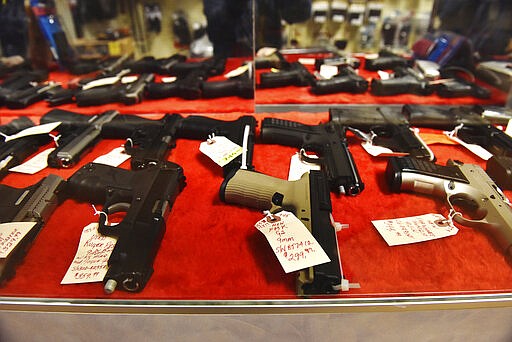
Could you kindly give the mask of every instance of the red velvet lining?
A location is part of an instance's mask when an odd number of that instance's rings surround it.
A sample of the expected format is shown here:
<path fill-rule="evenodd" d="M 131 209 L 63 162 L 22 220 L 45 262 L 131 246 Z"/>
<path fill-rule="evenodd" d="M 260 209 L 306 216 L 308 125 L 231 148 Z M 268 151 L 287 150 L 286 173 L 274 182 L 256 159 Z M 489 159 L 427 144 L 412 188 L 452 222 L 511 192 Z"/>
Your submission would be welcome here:
<path fill-rule="evenodd" d="M 144 290 L 137 294 L 117 291 L 110 296 L 103 294 L 102 284 L 59 285 L 74 255 L 82 227 L 97 219 L 90 205 L 67 200 L 56 210 L 30 250 L 24 261 L 18 268 L 16 277 L 0 289 L 0 295 L 60 298 L 173 299 L 252 299 L 295 298 L 294 275 L 284 273 L 263 236 L 252 225 L 263 216 L 256 210 L 224 204 L 219 200 L 218 192 L 222 179 L 222 170 L 198 151 L 199 141 L 179 140 L 169 159 L 181 165 L 187 178 L 187 185 L 176 201 L 167 223 L 167 231 L 155 261 L 155 272 Z M 360 282 L 361 288 L 341 293 L 338 297 L 354 297 L 392 295 L 445 294 L 511 292 L 512 270 L 502 254 L 485 234 L 473 229 L 461 227 L 459 233 L 453 237 L 405 246 L 388 247 L 372 225 L 370 220 L 434 213 L 448 214 L 443 199 L 436 199 L 414 194 L 391 194 L 382 178 L 387 159 L 371 157 L 364 152 L 356 138 L 349 136 L 350 147 L 366 188 L 360 195 L 352 197 L 332 196 L 334 218 L 340 222 L 349 224 L 350 228 L 337 233 L 341 259 L 346 277 L 352 282 Z M 287 178 L 289 157 L 295 152 L 294 148 L 273 145 L 257 144 L 255 148 L 254 163 L 258 171 L 280 178 Z M 439 162 L 444 164 L 449 157 L 469 163 L 485 164 L 461 147 L 454 146 L 432 145 Z M 10 174 L 2 182 L 12 186 L 24 187 L 34 183 L 49 173 L 56 173 L 68 178 L 74 170 L 45 170 L 34 176 Z M 327 113 L 316 114 L 287 113 L 272 116 L 313 124 L 327 120 Z M 80 166 L 107 151 L 120 145 L 123 141 L 108 141 L 104 140 L 81 162 Z M 231 120 L 240 115 L 236 113 L 214 115 L 218 119 Z M 258 121 L 271 114 L 257 114 Z M 128 161 L 122 167 L 128 168 Z"/>

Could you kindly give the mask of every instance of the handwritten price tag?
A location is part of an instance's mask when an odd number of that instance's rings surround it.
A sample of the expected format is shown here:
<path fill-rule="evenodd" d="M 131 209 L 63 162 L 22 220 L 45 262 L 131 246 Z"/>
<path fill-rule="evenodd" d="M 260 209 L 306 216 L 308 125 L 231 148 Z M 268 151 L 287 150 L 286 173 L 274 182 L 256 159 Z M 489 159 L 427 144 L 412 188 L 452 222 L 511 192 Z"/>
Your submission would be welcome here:
<path fill-rule="evenodd" d="M 0 258 L 6 258 L 18 244 L 29 231 L 36 225 L 36 222 L 10 222 L 0 224 Z"/>
<path fill-rule="evenodd" d="M 60 284 L 72 284 L 93 282 L 102 281 L 108 269 L 107 262 L 115 245 L 117 240 L 111 237 L 100 235 L 97 230 L 98 223 L 91 223 L 83 229 L 77 252 L 70 266 Z"/>
<path fill-rule="evenodd" d="M 100 156 L 93 161 L 96 163 L 103 164 L 116 167 L 122 164 L 122 163 L 130 158 L 130 155 L 126 153 L 125 148 L 123 147 L 117 147 L 108 153 L 104 155 Z"/>
<path fill-rule="evenodd" d="M 451 236 L 456 234 L 459 230 L 449 222 L 441 214 L 426 214 L 418 216 L 384 220 L 376 220 L 371 222 L 379 232 L 389 246 L 393 246 L 421 242 Z"/>
<path fill-rule="evenodd" d="M 282 211 L 273 215 L 276 219 L 272 221 L 267 217 L 257 222 L 254 226 L 264 234 L 286 273 L 292 272 L 313 266 L 325 263 L 331 261 L 320 245 L 300 220 L 292 213 L 286 211 Z"/>
<path fill-rule="evenodd" d="M 223 136 L 216 136 L 207 141 L 200 144 L 199 150 L 206 155 L 221 167 L 224 166 L 237 157 L 243 152 L 243 148 L 240 146 L 234 143 L 227 138 Z"/>
<path fill-rule="evenodd" d="M 54 148 L 50 148 L 41 152 L 35 156 L 24 163 L 9 169 L 9 171 L 28 174 L 34 174 L 44 169 L 48 166 L 48 155 L 56 149 Z"/>

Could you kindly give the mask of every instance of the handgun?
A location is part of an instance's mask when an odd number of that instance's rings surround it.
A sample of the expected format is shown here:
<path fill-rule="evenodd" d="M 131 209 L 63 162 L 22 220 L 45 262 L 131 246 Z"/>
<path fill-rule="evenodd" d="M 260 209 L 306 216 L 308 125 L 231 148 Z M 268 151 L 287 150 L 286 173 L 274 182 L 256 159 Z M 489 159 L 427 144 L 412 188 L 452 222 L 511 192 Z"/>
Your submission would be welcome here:
<path fill-rule="evenodd" d="M 275 88 L 289 86 L 295 86 L 300 87 L 309 86 L 313 84 L 315 80 L 315 76 L 302 64 L 299 62 L 293 62 L 286 65 L 281 69 L 277 72 L 266 72 L 260 74 L 260 81 L 258 85 L 261 88 Z"/>
<path fill-rule="evenodd" d="M 156 82 L 152 82 L 147 85 L 146 94 L 148 98 L 155 99 L 159 99 L 173 97 L 178 97 L 191 100 L 201 98 L 202 96 L 202 85 L 209 77 L 219 75 L 225 70 L 226 59 L 214 57 L 202 61 L 194 62 L 179 62 L 172 65 L 169 70 L 169 75 L 176 76 L 176 80 L 170 83 Z"/>
<path fill-rule="evenodd" d="M 51 82 L 45 84 L 41 84 L 35 85 L 25 89 L 12 92 L 5 100 L 5 104 L 7 108 L 12 109 L 21 109 L 25 108 L 34 103 L 45 100 L 46 98 L 51 97 L 53 93 L 57 92 L 62 88 L 59 83 Z"/>
<path fill-rule="evenodd" d="M 329 79 L 320 79 L 313 82 L 310 89 L 312 93 L 317 95 L 337 93 L 343 92 L 359 94 L 367 91 L 369 83 L 366 79 L 357 74 L 352 67 L 348 66 L 338 67 L 339 71 L 338 74 Z"/>
<path fill-rule="evenodd" d="M 458 138 L 467 143 L 479 145 L 495 156 L 501 156 L 512 157 L 512 138 L 503 131 L 491 124 L 490 121 L 481 115 L 480 109 L 473 106 L 457 106 L 453 107 L 439 106 L 405 105 L 402 110 L 405 115 L 409 117 L 409 121 L 413 126 L 434 128 L 448 130 L 454 130 Z"/>
<path fill-rule="evenodd" d="M 138 74 L 145 73 L 154 73 L 162 75 L 169 75 L 171 72 L 171 70 L 175 64 L 185 62 L 186 60 L 186 56 L 178 54 L 174 54 L 169 57 L 165 58 L 155 58 L 152 56 L 146 56 L 138 60 L 129 62 L 125 64 L 125 67 L 129 69 L 134 73 Z"/>
<path fill-rule="evenodd" d="M 489 99 L 491 95 L 491 91 L 474 83 L 459 77 L 455 77 L 453 78 L 446 78 L 435 86 L 435 91 L 440 97 L 447 98 L 470 97 L 468 96 L 475 97 L 481 99 Z"/>
<path fill-rule="evenodd" d="M 117 83 L 109 86 L 99 86 L 80 90 L 74 94 L 76 104 L 81 107 L 101 105 L 109 103 L 121 102 L 127 105 L 133 105 L 141 102 L 144 96 L 145 87 L 154 79 L 154 74 L 140 74 L 134 82 L 126 84 L 121 84 Z"/>
<path fill-rule="evenodd" d="M 35 239 L 55 209 L 62 200 L 61 196 L 64 180 L 58 176 L 50 174 L 39 182 L 26 188 L 14 188 L 0 183 L 0 223 L 17 222 L 34 222 L 34 226 L 28 232 L 5 258 L 0 258 L 0 282 L 6 281 L 14 276 L 16 267 L 23 259 Z"/>
<path fill-rule="evenodd" d="M 332 122 L 316 125 L 308 125 L 296 122 L 274 118 L 264 118 L 261 127 L 261 138 L 264 143 L 272 143 L 295 147 L 315 152 L 319 155 L 319 159 L 308 158 L 304 153 L 301 157 L 311 163 L 320 163 L 325 173 L 332 191 L 348 195 L 358 195 L 364 188 L 364 184 L 361 179 L 356 165 L 346 142 L 345 133 L 340 126 Z"/>
<path fill-rule="evenodd" d="M 341 288 L 343 277 L 341 270 L 336 234 L 335 230 L 331 223 L 331 215 L 332 209 L 328 184 L 324 174 L 320 171 L 313 170 L 304 174 L 298 181 L 288 181 L 273 177 L 253 171 L 240 169 L 225 178 L 221 186 L 220 193 L 221 200 L 227 203 L 240 205 L 261 210 L 268 210 L 274 214 L 282 210 L 288 210 L 295 214 L 308 229 L 324 250 L 329 258 L 329 262 L 308 268 L 300 271 L 297 280 L 297 295 L 329 294 L 338 293 Z"/>
<path fill-rule="evenodd" d="M 223 81 L 204 81 L 201 86 L 202 90 L 202 98 L 215 98 L 231 96 L 236 96 L 247 99 L 251 99 L 254 98 L 254 87 L 252 74 L 253 74 L 252 66 L 250 64 L 248 68 L 244 73 Z"/>
<path fill-rule="evenodd" d="M 409 124 L 409 123 L 402 114 L 400 108 L 394 108 L 390 106 L 350 106 L 348 107 L 334 107 L 329 109 L 330 121 L 347 128 L 359 137 L 373 145 L 385 147 L 396 153 L 405 153 L 416 158 L 427 159 L 432 161 L 436 158 L 433 153 Z"/>
<path fill-rule="evenodd" d="M 48 166 L 55 168 L 71 168 L 89 151 L 100 141 L 101 137 L 102 126 L 106 123 L 111 121 L 118 115 L 118 111 L 109 111 L 100 115 L 90 117 L 89 125 L 80 127 L 69 128 L 70 125 L 62 124 L 60 129 L 61 135 L 58 141 L 58 146 L 48 156 Z"/>
<path fill-rule="evenodd" d="M 397 67 L 393 69 L 392 78 L 386 79 L 380 79 L 374 78 L 371 80 L 370 89 L 371 94 L 378 96 L 389 96 L 403 94 L 430 95 L 434 92 L 435 88 L 421 73 L 409 67 Z"/>
<path fill-rule="evenodd" d="M 117 242 L 108 261 L 108 270 L 104 278 L 104 291 L 108 294 L 113 293 L 117 287 L 130 292 L 139 292 L 145 287 L 153 272 L 153 263 L 166 229 L 166 220 L 175 200 L 186 184 L 182 168 L 177 164 L 165 161 L 141 170 L 127 170 L 101 164 L 89 163 L 82 167 L 69 178 L 65 187 L 67 196 L 78 201 L 83 201 L 95 204 L 103 204 L 102 213 L 99 220 L 98 232 L 106 236 L 117 237 Z M 121 212 L 125 214 L 122 221 L 115 225 L 109 225 L 107 219 L 108 215 Z"/>
<path fill-rule="evenodd" d="M 15 72 L 10 75 L 6 78 L 3 81 L 0 85 L 0 105 L 3 105 L 12 95 L 18 91 L 33 87 L 31 84 L 33 82 L 42 82 L 48 78 L 48 71 L 38 70 L 40 71 L 21 71 Z"/>
<path fill-rule="evenodd" d="M 128 151 L 133 152 L 130 148 L 133 144 L 133 140 L 142 137 L 142 132 L 158 130 L 170 120 L 169 115 L 165 115 L 160 119 L 156 120 L 140 117 L 136 115 L 122 115 L 115 111 L 107 111 L 99 115 L 91 116 L 58 109 L 53 109 L 41 117 L 40 122 L 42 124 L 54 122 L 62 122 L 57 129 L 61 135 L 58 148 L 50 154 L 48 162 L 51 167 L 70 167 L 76 164 L 81 158 L 86 153 L 102 139 L 125 139 L 132 138 L 124 147 L 128 147 Z M 150 159 L 151 161 L 160 160 L 155 157 Z M 137 157 L 143 151 L 139 151 Z"/>
<path fill-rule="evenodd" d="M 37 152 L 40 147 L 51 142 L 51 137 L 47 134 L 38 134 L 34 135 L 29 135 L 7 141 L 3 135 L 0 138 L 0 180 L 9 173 L 9 169 L 22 163 L 27 158 L 36 152 Z M 24 117 L 12 121 L 11 123 L 0 127 L 0 133 L 7 135 L 12 135 L 21 131 L 24 129 L 34 126 L 34 123 L 28 118 Z"/>
<path fill-rule="evenodd" d="M 366 58 L 364 65 L 365 70 L 373 71 L 384 70 L 390 70 L 394 69 L 398 67 L 408 67 L 412 65 L 413 61 L 397 55 L 391 52 L 384 50 L 380 50 L 378 58 Z"/>
<path fill-rule="evenodd" d="M 180 114 L 167 114 L 160 120 L 161 125 L 155 126 L 139 127 L 134 130 L 132 135 L 127 140 L 124 146 L 126 151 L 131 157 L 131 168 L 135 170 L 147 168 L 166 160 L 170 150 L 176 146 L 176 132 L 182 118 Z"/>
<path fill-rule="evenodd" d="M 12 120 L 8 123 L 0 126 L 0 147 L 5 141 L 5 136 L 13 135 L 27 128 L 34 126 L 34 124 L 31 119 L 25 116 L 20 117 Z"/>
<path fill-rule="evenodd" d="M 512 257 L 512 210 L 508 200 L 500 189 L 480 166 L 472 164 L 464 164 L 449 160 L 446 166 L 408 157 L 391 157 L 388 161 L 385 173 L 386 179 L 392 192 L 408 191 L 445 198 L 449 207 L 453 213 L 453 220 L 461 225 L 478 229 L 491 235 L 507 257 Z"/>

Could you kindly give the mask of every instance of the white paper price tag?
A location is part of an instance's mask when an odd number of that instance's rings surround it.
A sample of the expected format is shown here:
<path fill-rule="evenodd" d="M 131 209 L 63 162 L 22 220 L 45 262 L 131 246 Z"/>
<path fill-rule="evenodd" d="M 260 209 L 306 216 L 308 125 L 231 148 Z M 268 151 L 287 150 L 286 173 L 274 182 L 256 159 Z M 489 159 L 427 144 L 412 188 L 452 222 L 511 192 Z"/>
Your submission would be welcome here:
<path fill-rule="evenodd" d="M 249 70 L 249 64 L 245 64 L 235 69 L 230 71 L 224 75 L 224 77 L 229 79 L 230 78 L 236 77 L 241 75 Z"/>
<path fill-rule="evenodd" d="M 15 172 L 29 174 L 34 174 L 42 170 L 48 166 L 48 156 L 51 152 L 55 150 L 55 148 L 50 148 L 43 151 L 38 154 L 24 163 L 16 166 L 8 170 Z"/>
<path fill-rule="evenodd" d="M 303 174 L 308 172 L 312 170 L 320 170 L 320 165 L 306 162 L 301 158 L 300 153 L 295 153 L 290 160 L 290 165 L 288 179 L 290 181 L 299 180 Z M 317 156 L 313 155 L 308 155 L 309 158 L 318 158 Z"/>
<path fill-rule="evenodd" d="M 99 234 L 97 230 L 99 224 L 95 223 L 91 223 L 83 229 L 77 252 L 70 266 L 60 284 L 72 284 L 94 282 L 102 281 L 108 269 L 107 263 L 109 258 L 116 243 L 117 239 Z"/>
<path fill-rule="evenodd" d="M 259 57 L 268 57 L 274 54 L 277 50 L 277 48 L 273 47 L 261 47 L 257 52 L 256 56 Z"/>
<path fill-rule="evenodd" d="M 244 148 L 234 143 L 227 138 L 223 136 L 215 136 L 207 141 L 200 144 L 199 150 L 206 155 L 221 167 L 224 166 L 237 157 L 242 154 Z"/>
<path fill-rule="evenodd" d="M 6 258 L 31 229 L 36 225 L 36 222 L 9 222 L 0 224 L 0 258 Z"/>
<path fill-rule="evenodd" d="M 482 147 L 478 145 L 474 144 L 469 144 L 463 141 L 454 135 L 451 134 L 451 132 L 443 132 L 449 139 L 458 143 L 466 148 L 473 153 L 479 157 L 484 160 L 489 160 L 492 156 L 492 154 Z"/>
<path fill-rule="evenodd" d="M 315 58 L 300 58 L 299 57 L 298 62 L 304 65 L 315 65 Z"/>
<path fill-rule="evenodd" d="M 57 127 L 60 125 L 60 122 L 52 122 L 54 123 L 50 123 L 36 126 L 30 127 L 10 136 L 5 136 L 5 142 L 6 142 L 23 137 L 33 135 L 45 134 L 49 134 L 51 132 Z"/>
<path fill-rule="evenodd" d="M 381 146 L 374 145 L 368 142 L 363 142 L 361 145 L 366 152 L 372 156 L 376 157 L 379 156 L 383 157 L 394 156 L 403 156 L 407 155 L 407 153 L 395 152 L 388 148 Z"/>
<path fill-rule="evenodd" d="M 374 220 L 372 223 L 382 236 L 389 246 L 393 246 L 427 241 L 451 236 L 457 234 L 458 230 L 452 223 L 439 214 L 426 214 L 418 216 L 383 220 Z"/>
<path fill-rule="evenodd" d="M 322 64 L 319 72 L 323 79 L 330 79 L 339 73 L 338 68 L 337 66 L 333 65 Z"/>
<path fill-rule="evenodd" d="M 289 273 L 309 267 L 325 263 L 331 261 L 320 245 L 304 225 L 292 212 L 282 211 L 273 215 L 274 220 L 271 220 L 268 216 L 257 222 L 254 226 L 264 234 L 282 266 L 285 272 Z"/>
<path fill-rule="evenodd" d="M 103 164 L 116 167 L 122 164 L 122 163 L 130 158 L 130 155 L 126 153 L 124 147 L 117 147 L 108 153 L 104 155 L 100 156 L 93 161 L 96 163 Z"/>

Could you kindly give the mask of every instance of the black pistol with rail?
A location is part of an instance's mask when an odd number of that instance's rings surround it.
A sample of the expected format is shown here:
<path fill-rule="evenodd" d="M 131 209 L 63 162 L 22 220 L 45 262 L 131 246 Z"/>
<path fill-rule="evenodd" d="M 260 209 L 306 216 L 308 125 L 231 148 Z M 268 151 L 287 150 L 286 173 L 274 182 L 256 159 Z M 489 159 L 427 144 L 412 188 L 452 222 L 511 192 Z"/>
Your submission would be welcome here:
<path fill-rule="evenodd" d="M 104 291 L 108 294 L 113 293 L 117 287 L 130 292 L 139 292 L 145 287 L 153 272 L 153 263 L 166 230 L 166 219 L 177 197 L 185 185 L 185 178 L 182 168 L 177 164 L 165 161 L 144 169 L 136 170 L 127 170 L 106 165 L 91 163 L 85 165 L 72 175 L 66 182 L 66 195 L 78 201 L 104 205 L 102 211 L 105 215 L 100 215 L 98 230 L 100 234 L 117 238 L 116 244 L 108 261 L 108 270 L 104 278 Z M 125 214 L 122 221 L 115 225 L 108 225 L 108 215 L 120 212 Z"/>
<path fill-rule="evenodd" d="M 369 144 L 387 148 L 393 153 L 406 154 L 420 159 L 435 160 L 433 153 L 419 136 L 416 130 L 410 126 L 406 118 L 402 115 L 400 107 L 388 106 L 362 106 L 355 106 L 333 107 L 329 109 L 330 121 L 344 127 Z"/>
<path fill-rule="evenodd" d="M 261 127 L 261 138 L 264 143 L 270 143 L 296 147 L 301 150 L 301 158 L 311 163 L 320 164 L 322 169 L 325 173 L 329 183 L 331 191 L 347 195 L 358 195 L 364 188 L 364 184 L 361 179 L 351 153 L 346 142 L 344 131 L 337 124 L 330 122 L 317 125 L 308 125 L 293 121 L 285 120 L 274 118 L 264 118 Z M 312 151 L 318 154 L 318 159 L 310 158 L 303 152 Z"/>

